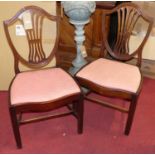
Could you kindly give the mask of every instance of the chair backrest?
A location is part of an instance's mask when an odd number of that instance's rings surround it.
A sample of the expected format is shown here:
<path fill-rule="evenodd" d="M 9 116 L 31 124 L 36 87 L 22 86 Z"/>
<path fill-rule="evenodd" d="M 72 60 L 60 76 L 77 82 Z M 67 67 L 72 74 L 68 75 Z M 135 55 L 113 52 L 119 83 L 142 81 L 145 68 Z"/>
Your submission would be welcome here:
<path fill-rule="evenodd" d="M 47 12 L 41 8 L 36 6 L 26 6 L 17 12 L 11 19 L 7 20 L 4 21 L 4 28 L 7 39 L 7 40 L 12 51 L 14 56 L 14 63 L 15 73 L 19 73 L 20 72 L 19 67 L 19 61 L 28 67 L 35 69 L 38 69 L 45 66 L 52 60 L 55 55 L 56 50 L 57 52 L 59 33 L 59 27 L 60 17 L 55 16 L 51 15 Z M 21 55 L 19 49 L 18 51 L 15 45 L 15 42 L 13 42 L 9 29 L 12 26 L 16 23 L 20 22 L 21 26 L 22 24 L 25 31 L 25 35 L 26 41 L 28 45 L 27 58 L 25 58 Z M 54 22 L 57 28 L 56 37 L 55 43 L 52 49 L 48 55 L 47 57 L 43 47 L 43 29 L 44 21 L 45 19 L 53 23 Z"/>
<path fill-rule="evenodd" d="M 103 38 L 104 45 L 108 53 L 115 59 L 122 61 L 127 61 L 133 59 L 137 54 L 138 59 L 137 60 L 137 66 L 139 66 L 141 65 L 142 53 L 143 48 L 149 36 L 153 26 L 153 19 L 149 17 L 145 14 L 142 11 L 136 4 L 130 3 L 123 3 L 113 9 L 104 11 L 103 16 L 103 24 L 102 28 Z M 141 42 L 131 53 L 129 45 L 130 43 L 130 37 L 132 36 L 134 28 L 139 20 L 143 20 L 148 24 L 147 28 L 146 33 Z M 117 18 L 117 25 L 115 25 L 116 29 L 116 37 L 114 37 L 112 43 L 109 43 L 108 38 L 106 31 L 105 23 L 107 16 L 115 14 Z"/>

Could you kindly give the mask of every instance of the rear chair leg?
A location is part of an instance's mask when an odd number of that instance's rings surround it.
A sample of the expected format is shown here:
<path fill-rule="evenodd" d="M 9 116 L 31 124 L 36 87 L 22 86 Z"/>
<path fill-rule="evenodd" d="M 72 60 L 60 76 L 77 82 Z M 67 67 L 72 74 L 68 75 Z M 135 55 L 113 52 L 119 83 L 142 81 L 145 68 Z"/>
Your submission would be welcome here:
<path fill-rule="evenodd" d="M 77 104 L 77 114 L 78 128 L 78 133 L 81 134 L 83 133 L 83 114 L 84 108 L 84 104 L 83 100 L 84 102 L 83 97 L 82 95 L 78 103 Z"/>
<path fill-rule="evenodd" d="M 125 135 L 129 135 L 131 128 L 134 116 L 135 112 L 138 99 L 138 96 L 133 96 L 133 97 L 130 104 L 129 110 L 128 117 L 125 130 Z"/>
<path fill-rule="evenodd" d="M 15 139 L 16 141 L 17 148 L 22 148 L 21 138 L 19 128 L 19 126 L 16 113 L 15 109 L 16 108 L 10 107 L 9 111 L 10 109 L 10 113 L 12 125 L 13 130 Z"/>

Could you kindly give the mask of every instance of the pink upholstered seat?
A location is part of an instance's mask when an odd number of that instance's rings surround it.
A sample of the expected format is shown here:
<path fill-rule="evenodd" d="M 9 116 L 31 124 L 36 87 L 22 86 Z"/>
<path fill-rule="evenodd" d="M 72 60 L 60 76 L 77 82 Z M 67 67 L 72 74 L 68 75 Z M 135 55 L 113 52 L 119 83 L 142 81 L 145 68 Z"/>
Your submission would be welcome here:
<path fill-rule="evenodd" d="M 78 93 L 80 93 L 80 89 L 76 83 L 66 72 L 59 68 L 54 68 L 50 69 L 46 69 L 37 71 L 32 71 L 24 72 L 17 74 L 16 78 L 15 78 L 11 87 L 11 104 L 25 103 L 32 102 L 55 101 L 53 100 L 55 100 Z"/>
<path fill-rule="evenodd" d="M 97 60 L 83 68 L 77 75 L 77 77 L 78 77 L 89 80 L 98 85 L 105 87 L 110 88 L 127 91 L 131 92 L 136 93 L 139 87 L 141 79 L 141 75 L 138 67 L 120 62 L 116 61 L 113 61 L 102 58 L 101 58 Z"/>

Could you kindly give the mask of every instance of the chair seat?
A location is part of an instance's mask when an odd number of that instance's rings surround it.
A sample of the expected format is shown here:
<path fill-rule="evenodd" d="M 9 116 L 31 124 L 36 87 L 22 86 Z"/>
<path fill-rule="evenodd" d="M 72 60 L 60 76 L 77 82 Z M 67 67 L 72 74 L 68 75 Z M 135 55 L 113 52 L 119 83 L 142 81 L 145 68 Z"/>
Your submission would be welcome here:
<path fill-rule="evenodd" d="M 76 83 L 66 72 L 59 68 L 53 68 L 51 69 L 45 69 L 37 71 L 30 71 L 24 72 L 17 74 L 17 75 L 14 80 L 11 87 L 11 104 L 32 103 L 36 102 L 53 101 L 57 100 L 61 98 L 73 95 L 77 93 L 80 93 L 80 89 L 78 85 Z"/>
<path fill-rule="evenodd" d="M 85 79 L 91 82 L 101 86 L 103 87 L 115 89 L 123 91 L 127 91 L 129 92 L 136 93 L 139 87 L 141 80 L 141 74 L 138 67 L 120 62 L 115 61 L 102 58 L 101 58 L 97 60 L 96 60 L 88 65 L 78 72 L 76 76 L 80 78 Z"/>

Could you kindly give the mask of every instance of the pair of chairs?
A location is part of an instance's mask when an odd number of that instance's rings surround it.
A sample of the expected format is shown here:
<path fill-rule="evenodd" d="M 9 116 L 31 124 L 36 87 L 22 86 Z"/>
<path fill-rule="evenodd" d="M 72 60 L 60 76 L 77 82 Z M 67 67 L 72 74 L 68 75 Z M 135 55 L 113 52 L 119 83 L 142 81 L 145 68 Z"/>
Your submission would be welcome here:
<path fill-rule="evenodd" d="M 11 19 L 4 21 L 4 27 L 7 39 L 14 56 L 14 66 L 16 75 L 11 84 L 10 89 L 10 100 L 9 108 L 12 125 L 16 142 L 18 148 L 22 148 L 21 136 L 20 135 L 19 126 L 24 124 L 52 118 L 65 116 L 72 113 L 77 119 L 78 129 L 78 133 L 82 133 L 83 129 L 83 98 L 95 102 L 104 104 L 104 105 L 128 114 L 127 122 L 125 130 L 125 135 L 129 134 L 133 119 L 138 97 L 139 96 L 142 82 L 142 78 L 141 73 L 138 67 L 140 66 L 142 51 L 150 33 L 153 24 L 152 19 L 143 14 L 139 8 L 135 5 L 130 3 L 125 3 L 109 11 L 105 11 L 103 14 L 103 39 L 107 52 L 114 58 L 121 61 L 131 60 L 137 54 L 137 66 L 131 65 L 113 60 L 102 58 L 96 60 L 85 66 L 74 76 L 78 83 L 67 73 L 63 69 L 55 67 L 51 68 L 42 68 L 45 66 L 56 56 L 57 59 L 57 51 L 59 35 L 59 29 L 60 17 L 51 15 L 41 8 L 34 6 L 27 6 L 22 9 L 14 16 Z M 131 55 L 129 52 L 128 43 L 133 29 L 137 21 L 140 17 L 149 23 L 148 30 L 140 46 Z M 21 23 L 25 29 L 29 51 L 26 59 L 17 49 L 11 37 L 9 28 L 17 22 Z M 45 19 L 56 23 L 57 27 L 57 37 L 53 48 L 49 55 L 44 51 L 43 40 L 43 27 Z M 131 101 L 129 110 L 110 104 L 106 103 L 83 94 L 79 85 L 79 84 L 98 94 L 112 97 L 116 97 Z M 118 27 L 117 36 L 110 48 L 105 31 L 105 17 L 117 11 L 118 17 Z M 22 114 L 29 112 L 45 112 L 67 106 L 68 112 L 57 114 L 53 114 L 43 115 L 36 118 L 24 119 L 22 118 Z M 25 65 L 33 69 L 32 71 L 28 71 L 20 72 L 19 65 L 20 62 Z M 30 21 L 24 21 L 29 18 Z"/>

